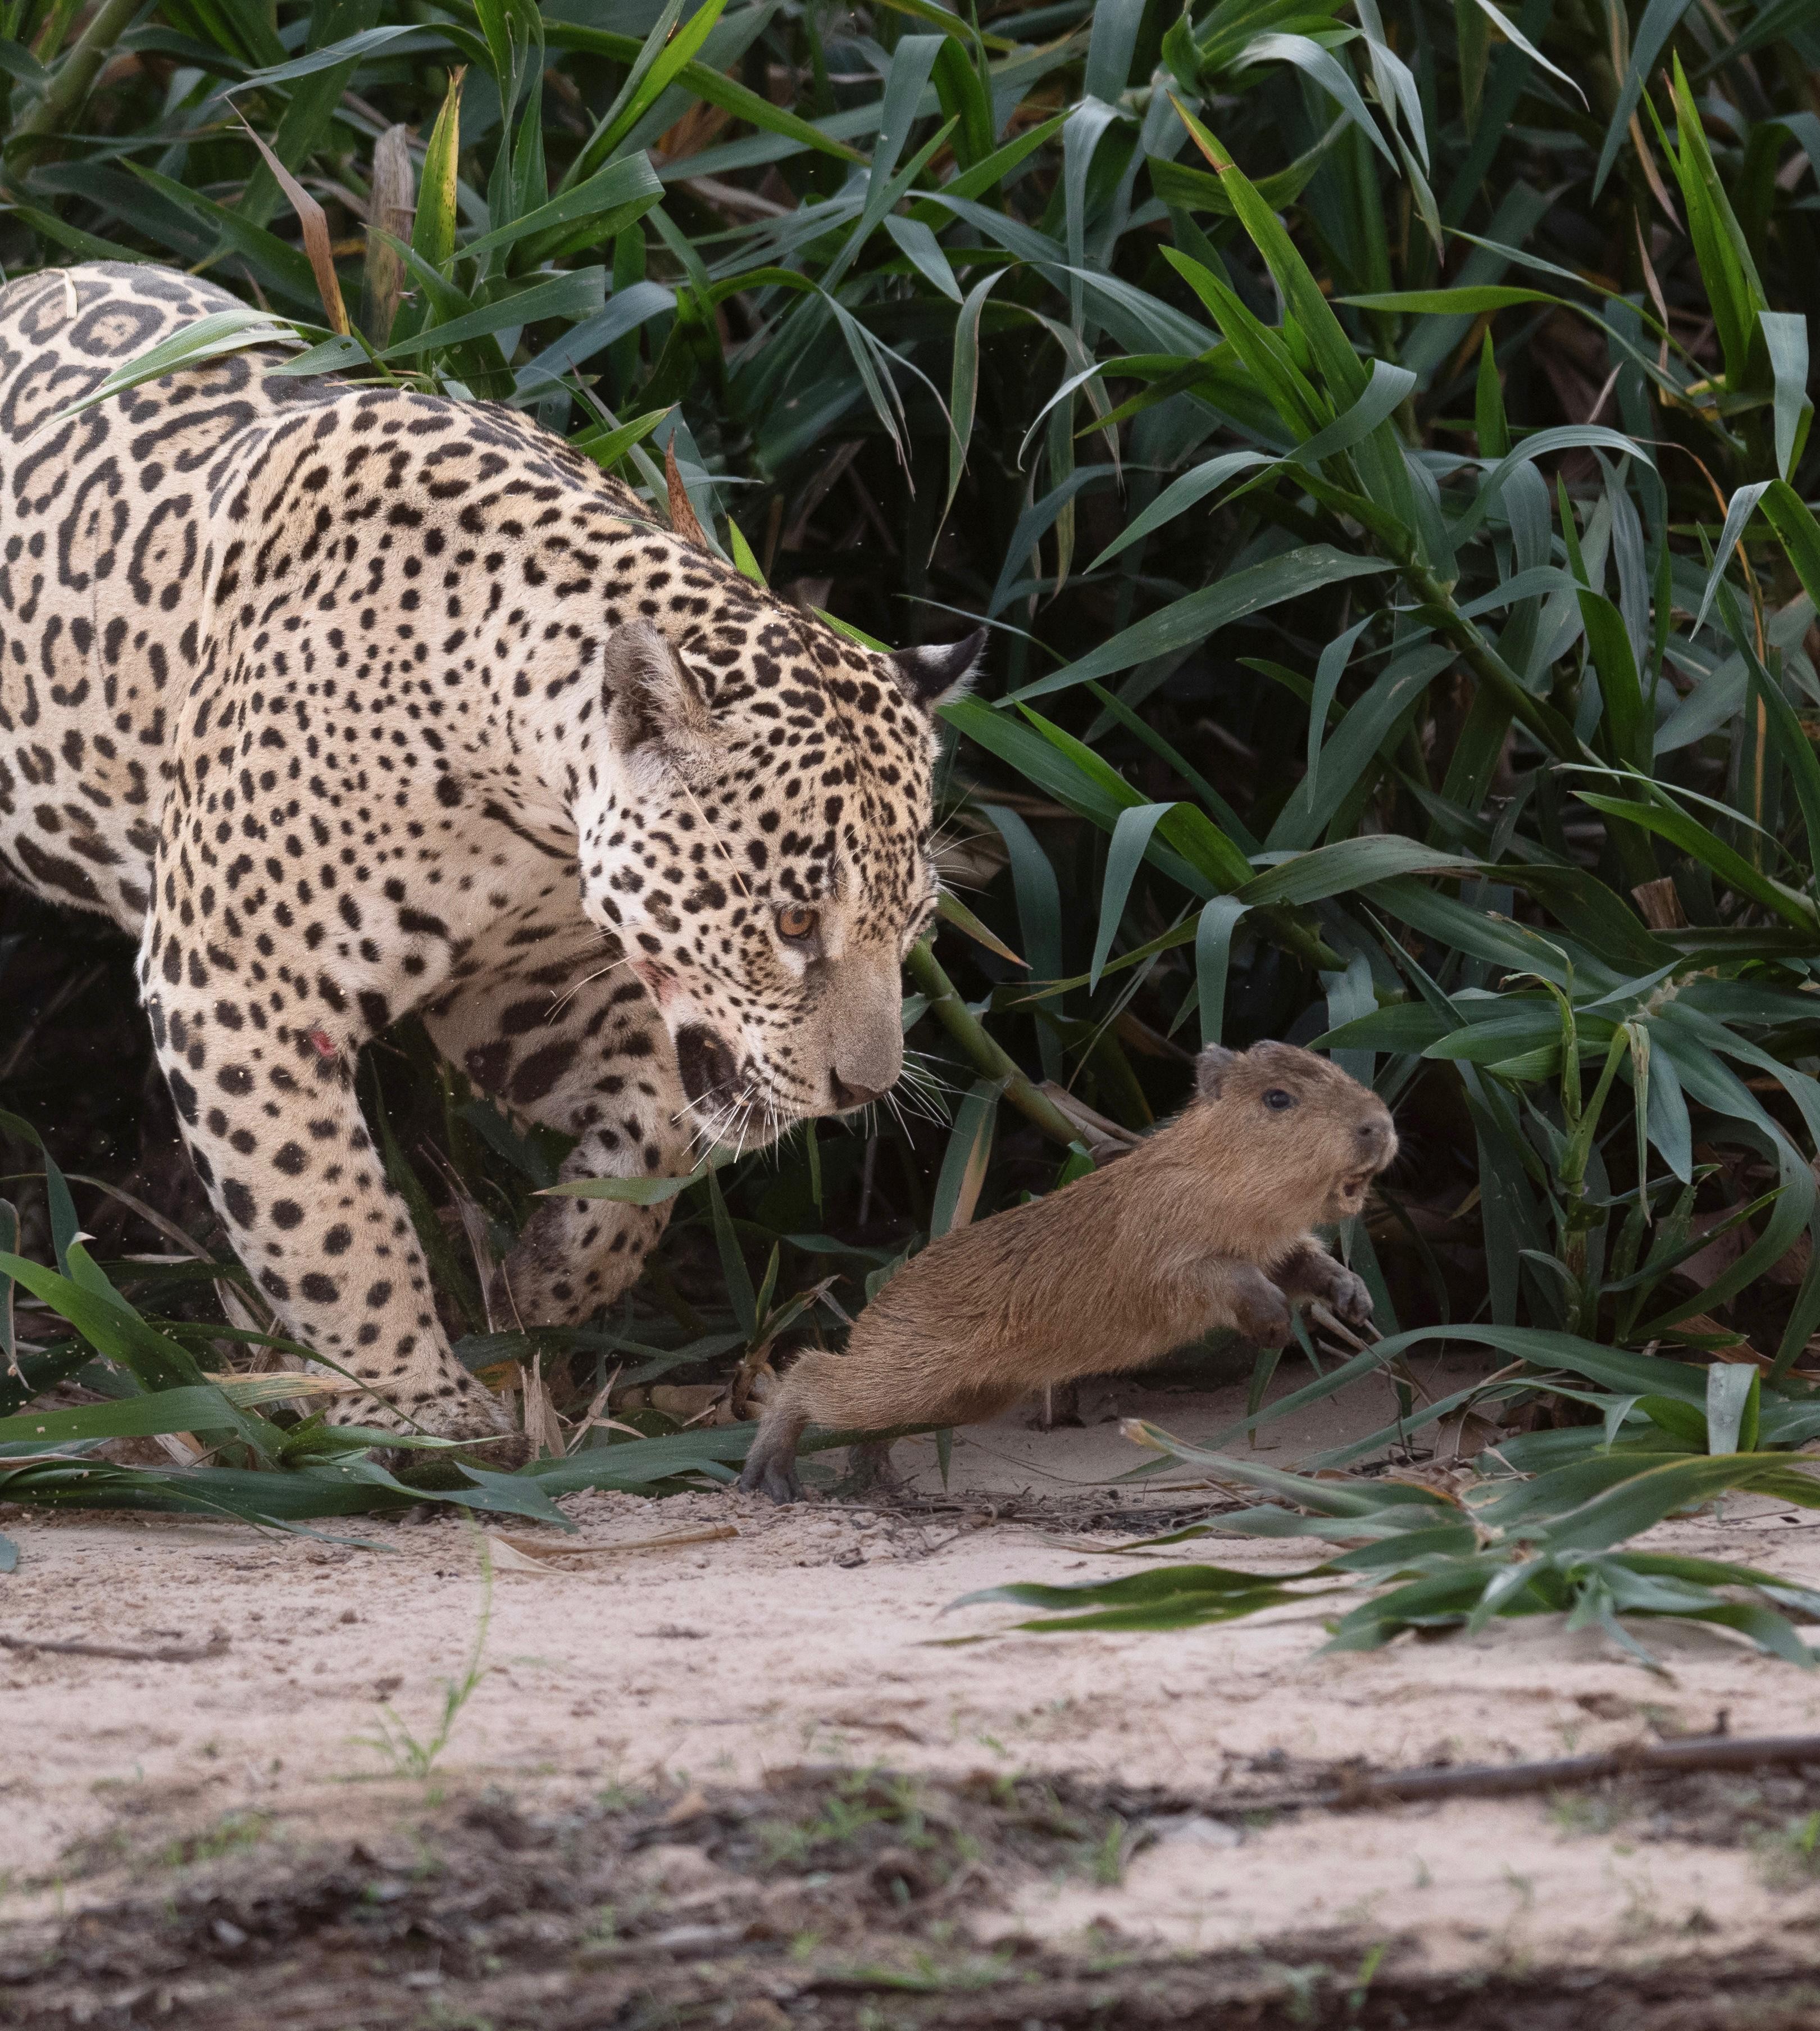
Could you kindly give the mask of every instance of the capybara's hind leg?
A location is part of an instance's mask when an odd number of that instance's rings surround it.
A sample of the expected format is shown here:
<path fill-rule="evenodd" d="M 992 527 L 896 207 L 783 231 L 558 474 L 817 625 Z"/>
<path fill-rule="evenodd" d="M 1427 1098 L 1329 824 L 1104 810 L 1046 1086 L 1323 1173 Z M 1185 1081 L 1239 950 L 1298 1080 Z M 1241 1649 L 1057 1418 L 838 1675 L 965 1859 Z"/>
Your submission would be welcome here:
<path fill-rule="evenodd" d="M 900 1494 L 907 1486 L 907 1479 L 891 1463 L 891 1440 L 880 1437 L 854 1445 L 849 1452 L 849 1487 L 853 1493 Z M 1015 1400 L 1015 1393 L 1000 1388 L 972 1388 L 949 1392 L 938 1410 L 925 1410 L 914 1422 L 951 1429 L 990 1421 Z"/>
<path fill-rule="evenodd" d="M 856 1495 L 894 1493 L 903 1487 L 903 1479 L 891 1463 L 890 1440 L 870 1440 L 854 1445 L 848 1450 L 847 1492 Z"/>
<path fill-rule="evenodd" d="M 810 1416 L 794 1370 L 778 1386 L 765 1406 L 759 1426 L 750 1444 L 738 1485 L 743 1493 L 762 1492 L 776 1504 L 791 1504 L 800 1499 L 802 1490 L 795 1466 L 798 1443 Z"/>
<path fill-rule="evenodd" d="M 752 1440 L 739 1485 L 743 1492 L 762 1491 L 779 1504 L 800 1500 L 802 1491 L 795 1466 L 797 1449 L 803 1429 L 812 1422 L 827 1428 L 877 1429 L 874 1421 L 846 1418 L 847 1391 L 843 1387 L 852 1371 L 850 1357 L 811 1349 L 798 1356 L 765 1403 L 758 1431 Z"/>

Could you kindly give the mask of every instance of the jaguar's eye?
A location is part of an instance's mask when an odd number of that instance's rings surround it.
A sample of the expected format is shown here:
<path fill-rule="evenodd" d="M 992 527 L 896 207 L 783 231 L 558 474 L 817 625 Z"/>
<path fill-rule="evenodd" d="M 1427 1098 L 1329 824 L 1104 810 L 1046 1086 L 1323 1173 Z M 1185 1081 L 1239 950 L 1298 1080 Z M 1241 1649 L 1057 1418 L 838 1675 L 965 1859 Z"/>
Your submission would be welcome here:
<path fill-rule="evenodd" d="M 1286 1090 L 1277 1088 L 1267 1090 L 1263 1097 L 1265 1106 L 1273 1111 L 1286 1111 L 1297 1104 L 1295 1097 Z"/>
<path fill-rule="evenodd" d="M 776 922 L 780 936 L 791 943 L 802 943 L 813 937 L 820 926 L 820 914 L 814 909 L 802 904 L 783 907 L 776 912 Z"/>

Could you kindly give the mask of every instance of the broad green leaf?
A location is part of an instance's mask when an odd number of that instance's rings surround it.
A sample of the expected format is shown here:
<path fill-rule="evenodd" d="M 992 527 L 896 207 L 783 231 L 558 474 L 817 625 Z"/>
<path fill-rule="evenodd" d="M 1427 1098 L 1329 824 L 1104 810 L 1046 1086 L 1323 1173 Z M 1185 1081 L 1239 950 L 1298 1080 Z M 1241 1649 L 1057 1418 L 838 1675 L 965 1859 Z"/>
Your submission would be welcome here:
<path fill-rule="evenodd" d="M 0 1269 L 0 1365 L 6 1377 L 17 1380 L 20 1377 L 14 1323 L 14 1286 L 10 1275 Z M 9 1201 L 0 1198 L 0 1254 L 17 1254 L 20 1240 L 20 1222 L 16 1206 Z M 0 1381 L 0 1390 L 6 1385 Z"/>
<path fill-rule="evenodd" d="M 1584 588 L 1578 592 L 1578 603 L 1591 657 L 1598 672 L 1611 753 L 1621 765 L 1647 771 L 1653 763 L 1653 729 L 1643 696 L 1629 636 L 1617 608 L 1600 594 Z"/>
<path fill-rule="evenodd" d="M 1282 334 L 1262 323 L 1226 283 L 1204 264 L 1168 248 L 1164 256 L 1199 296 L 1289 431 L 1297 440 L 1312 437 L 1331 422 L 1331 408 L 1307 377 Z"/>
<path fill-rule="evenodd" d="M 596 266 L 553 275 L 445 322 L 437 322 L 387 348 L 378 357 L 386 361 L 413 357 L 433 349 L 454 348 L 505 330 L 543 320 L 560 318 L 581 319 L 600 311 L 605 302 L 606 270 Z"/>
<path fill-rule="evenodd" d="M 1175 108 L 1194 140 L 1231 195 L 1236 215 L 1264 258 L 1311 351 L 1315 363 L 1336 406 L 1349 406 L 1363 392 L 1367 373 L 1314 277 L 1275 214 L 1212 134 L 1178 102 Z"/>
<path fill-rule="evenodd" d="M 1751 863 L 1689 814 L 1666 801 L 1641 803 L 1584 789 L 1574 793 L 1582 801 L 1610 816 L 1660 834 L 1711 869 L 1727 886 L 1768 908 L 1788 922 L 1807 931 L 1820 926 L 1820 916 L 1808 900 L 1758 871 Z"/>
<path fill-rule="evenodd" d="M 936 1183 L 931 1210 L 929 1231 L 931 1241 L 970 1223 L 984 1182 L 992 1144 L 1001 1087 L 996 1080 L 977 1080 L 958 1108 Z"/>
<path fill-rule="evenodd" d="M 1323 543 L 1294 549 L 1178 600 L 1119 633 L 1063 669 L 1023 686 L 999 702 L 1002 705 L 1049 695 L 1197 643 L 1236 619 L 1337 583 L 1383 572 L 1390 568 L 1378 558 L 1347 554 Z"/>
<path fill-rule="evenodd" d="M 1756 1403 L 1760 1399 L 1760 1377 L 1754 1364 L 1716 1362 L 1709 1368 L 1705 1437 L 1708 1452 L 1715 1455 L 1755 1450 L 1756 1438 L 1755 1428 L 1745 1437 L 1747 1422 L 1754 1428 L 1757 1423 Z"/>
<path fill-rule="evenodd" d="M 1355 702 L 1312 762 L 1308 772 L 1286 801 L 1266 842 L 1272 850 L 1312 846 L 1341 805 L 1367 778 L 1386 741 L 1426 691 L 1434 678 L 1455 660 L 1452 649 L 1428 643 L 1393 659 Z M 1331 699 L 1342 671 L 1327 658 L 1350 638 L 1343 636 L 1323 652 L 1310 721 L 1311 747 L 1327 715 L 1323 708 Z"/>
<path fill-rule="evenodd" d="M 654 410 L 610 430 L 586 433 L 571 442 L 571 448 L 584 453 L 609 473 L 638 445 L 644 441 L 673 411 L 669 408 Z"/>
<path fill-rule="evenodd" d="M 464 258 L 478 259 L 534 236 L 553 235 L 553 229 L 585 221 L 590 233 L 581 245 L 596 245 L 627 227 L 662 198 L 663 187 L 646 156 L 641 155 L 616 162 L 523 216 L 466 244 L 460 250 Z"/>
<path fill-rule="evenodd" d="M 1487 330 L 1483 342 L 1476 389 L 1476 431 L 1481 457 L 1502 460 L 1510 449 L 1510 435 L 1490 329 Z M 1457 5 L 1468 6 L 1471 0 L 1457 0 Z"/>
<path fill-rule="evenodd" d="M 1146 162 L 1153 192 L 1166 204 L 1188 212 L 1203 211 L 1228 218 L 1235 216 L 1233 203 L 1217 176 L 1185 164 L 1152 155 Z M 1257 177 L 1255 188 L 1264 201 L 1280 211 L 1293 204 L 1316 172 L 1341 132 L 1349 122 L 1343 116 L 1315 145 L 1282 170 Z"/>
<path fill-rule="evenodd" d="M 1762 510 L 1773 525 L 1810 600 L 1820 607 L 1820 524 L 1796 492 L 1785 479 L 1771 483 L 1762 498 Z"/>
<path fill-rule="evenodd" d="M 71 1409 L 42 1409 L 0 1420 L 0 1448 L 27 1444 L 49 1448 L 75 1441 L 177 1433 L 219 1425 L 222 1399 L 214 1388 L 181 1386 Z"/>
<path fill-rule="evenodd" d="M 1230 67 L 1235 71 L 1262 61 L 1286 61 L 1297 67 L 1327 92 L 1395 170 L 1398 158 L 1368 113 L 1353 80 L 1332 52 L 1307 35 L 1277 32 L 1260 35 L 1248 43 Z"/>
<path fill-rule="evenodd" d="M 726 0 L 706 0 L 679 26 L 683 0 L 667 0 L 662 13 L 642 44 L 620 91 L 576 157 L 564 180 L 564 189 L 587 179 L 608 160 L 697 52 L 721 15 Z"/>
<path fill-rule="evenodd" d="M 1297 463 L 1312 466 L 1360 445 L 1391 416 L 1415 389 L 1417 378 L 1406 369 L 1373 360 L 1367 386 L 1355 404 L 1301 445 L 1293 456 Z"/>
<path fill-rule="evenodd" d="M 937 915 L 942 921 L 951 923 L 977 943 L 1020 967 L 1027 963 L 951 892 L 943 889 L 937 899 Z"/>
<path fill-rule="evenodd" d="M 731 116 L 794 145 L 783 151 L 776 148 L 754 159 L 772 160 L 806 149 L 850 162 L 864 160 L 858 152 L 823 124 L 807 121 L 734 79 L 692 59 L 683 65 L 672 81 L 705 102 L 720 107 Z M 545 34 L 551 47 L 603 57 L 616 64 L 635 65 L 646 45 L 639 37 L 546 18 Z M 672 174 L 694 174 L 692 158 L 686 158 L 672 169 Z"/>
<path fill-rule="evenodd" d="M 1627 127 L 1634 118 L 1638 102 L 1663 47 L 1687 10 L 1691 0 L 1650 0 L 1633 37 L 1629 58 L 1615 106 L 1607 126 L 1591 188 L 1596 199 L 1615 162 Z"/>
<path fill-rule="evenodd" d="M 70 1274 L 65 1276 L 13 1255 L 0 1255 L 0 1269 L 67 1321 L 102 1354 L 125 1366 L 147 1392 L 161 1392 L 188 1386 L 207 1396 L 216 1407 L 210 1429 L 227 1429 L 262 1457 L 269 1454 L 265 1421 L 238 1411 L 204 1376 L 192 1357 L 181 1343 L 151 1328 L 115 1292 L 80 1243 L 71 1243 L 67 1252 Z"/>
<path fill-rule="evenodd" d="M 1751 516 L 1774 482 L 1759 482 L 1740 486 L 1732 497 L 1695 619 L 1696 626 L 1703 621 L 1716 591 L 1732 561 L 1733 552 Z"/>
<path fill-rule="evenodd" d="M 1102 888 L 1100 921 L 1089 976 L 1089 988 L 1096 989 L 1114 939 L 1123 916 L 1133 879 L 1148 850 L 1152 834 L 1173 807 L 1164 803 L 1148 803 L 1127 809 L 1119 814 L 1107 852 L 1106 872 Z"/>
<path fill-rule="evenodd" d="M 1104 549 L 1087 568 L 1092 573 L 1131 545 L 1193 507 L 1238 473 L 1278 463 L 1263 453 L 1243 451 L 1225 453 L 1206 461 L 1171 483 L 1151 505 L 1132 520 L 1114 540 Z"/>
<path fill-rule="evenodd" d="M 980 363 L 979 343 L 981 322 L 987 295 L 1007 270 L 996 270 L 988 274 L 967 293 L 955 321 L 951 380 L 949 479 L 943 512 L 943 521 L 952 505 L 964 473 L 974 423 Z"/>
<path fill-rule="evenodd" d="M 1338 300 L 1356 307 L 1396 313 L 1478 315 L 1517 304 L 1532 303 L 1558 303 L 1561 300 L 1545 293 L 1511 285 L 1479 285 L 1441 289 L 1345 296 Z"/>
<path fill-rule="evenodd" d="M 1249 907 L 1234 895 L 1215 896 L 1204 906 L 1197 922 L 1194 942 L 1195 979 L 1203 1047 L 1222 1041 L 1225 998 L 1233 937 Z"/>
<path fill-rule="evenodd" d="M 1415 874 L 1473 875 L 1482 872 L 1481 863 L 1441 853 L 1406 837 L 1368 835 L 1327 845 L 1288 858 L 1254 878 L 1236 893 L 1248 906 L 1310 903 L 1393 878 Z"/>
<path fill-rule="evenodd" d="M 268 313 L 242 306 L 208 314 L 177 330 L 110 373 L 91 393 L 47 417 L 32 432 L 35 436 L 136 386 L 231 352 L 260 346 L 296 346 L 300 343 L 292 327 L 274 320 Z"/>
<path fill-rule="evenodd" d="M 1751 341 L 1759 313 L 1768 307 L 1763 289 L 1745 237 L 1724 190 L 1703 132 L 1700 114 L 1677 54 L 1673 57 L 1672 80 L 1678 150 L 1670 153 L 1687 210 L 1687 225 L 1720 341 L 1728 385 L 1736 391 L 1746 387 L 1748 376 Z M 1652 104 L 1644 99 L 1658 133 L 1662 131 Z"/>
<path fill-rule="evenodd" d="M 411 39 L 411 54 L 452 43 L 481 61 L 485 45 L 466 30 L 439 24 L 432 28 L 406 23 L 373 27 L 338 39 L 299 57 L 250 72 L 241 81 L 248 87 L 262 88 L 289 84 L 376 55 L 405 39 Z"/>
<path fill-rule="evenodd" d="M 1710 1458 L 1671 1459 L 1630 1477 L 1546 1524 L 1546 1541 L 1552 1546 L 1595 1551 L 1608 1549 L 1643 1531 L 1677 1511 L 1692 1510 L 1729 1489 L 1755 1490 L 1797 1506 L 1820 1509 L 1820 1478 L 1802 1469 L 1785 1455 L 1732 1453 Z"/>
<path fill-rule="evenodd" d="M 1503 13 L 1489 0 L 1475 0 L 1498 34 L 1534 62 L 1566 85 L 1578 97 L 1583 107 L 1587 104 L 1585 94 L 1578 84 L 1565 72 L 1548 60 Z"/>
<path fill-rule="evenodd" d="M 1809 351 L 1806 318 L 1798 314 L 1765 311 L 1759 311 L 1758 321 L 1769 357 L 1773 377 L 1775 453 L 1777 471 L 1785 483 L 1789 480 L 1803 449 L 1813 415 L 1813 403 L 1808 393 Z"/>
<path fill-rule="evenodd" d="M 694 1171 L 682 1176 L 604 1176 L 567 1180 L 545 1188 L 542 1195 L 598 1199 L 640 1206 L 665 1204 L 702 1180 L 731 1157 L 721 1157 Z"/>
<path fill-rule="evenodd" d="M 946 258 L 929 227 L 917 220 L 888 214 L 882 222 L 890 237 L 918 272 L 943 295 L 958 304 L 963 300 L 962 292 Z"/>
<path fill-rule="evenodd" d="M 411 247 L 432 269 L 445 270 L 453 254 L 457 217 L 457 190 L 460 147 L 460 108 L 464 72 L 458 69 L 451 74 L 445 98 L 426 144 L 411 235 Z"/>

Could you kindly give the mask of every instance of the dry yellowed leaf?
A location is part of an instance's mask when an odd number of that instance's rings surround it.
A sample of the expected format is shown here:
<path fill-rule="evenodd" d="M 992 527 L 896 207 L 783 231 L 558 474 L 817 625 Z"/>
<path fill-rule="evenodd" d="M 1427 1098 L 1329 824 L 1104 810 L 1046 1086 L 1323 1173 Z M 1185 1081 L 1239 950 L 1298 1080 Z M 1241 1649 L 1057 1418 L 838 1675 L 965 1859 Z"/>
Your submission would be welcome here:
<path fill-rule="evenodd" d="M 240 114 L 241 125 L 261 154 L 299 218 L 307 252 L 329 327 L 339 336 L 349 336 L 350 326 L 337 275 L 326 215 L 320 203 L 288 171 L 267 144 Z"/>
<path fill-rule="evenodd" d="M 681 476 L 676 459 L 673 437 L 665 449 L 665 468 L 670 519 L 673 532 L 683 539 L 707 548 L 706 538 Z"/>
<path fill-rule="evenodd" d="M 400 122 L 383 131 L 374 144 L 366 253 L 367 288 L 371 322 L 369 336 L 380 347 L 388 343 L 405 284 L 404 263 L 381 233 L 406 244 L 411 237 L 415 210 L 415 186 L 409 151 L 408 128 Z"/>

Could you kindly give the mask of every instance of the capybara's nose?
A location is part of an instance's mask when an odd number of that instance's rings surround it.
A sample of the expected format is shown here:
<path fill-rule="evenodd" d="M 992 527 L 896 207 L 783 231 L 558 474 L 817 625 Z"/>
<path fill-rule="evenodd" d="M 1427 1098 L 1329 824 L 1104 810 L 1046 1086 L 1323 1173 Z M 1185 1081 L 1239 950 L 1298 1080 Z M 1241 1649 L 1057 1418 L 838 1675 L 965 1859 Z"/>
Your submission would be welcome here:
<path fill-rule="evenodd" d="M 1388 1123 L 1378 1116 L 1360 1122 L 1356 1131 L 1361 1145 L 1369 1151 L 1375 1153 L 1386 1146 L 1390 1133 Z"/>

